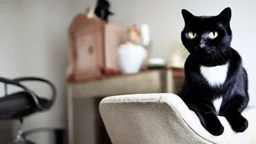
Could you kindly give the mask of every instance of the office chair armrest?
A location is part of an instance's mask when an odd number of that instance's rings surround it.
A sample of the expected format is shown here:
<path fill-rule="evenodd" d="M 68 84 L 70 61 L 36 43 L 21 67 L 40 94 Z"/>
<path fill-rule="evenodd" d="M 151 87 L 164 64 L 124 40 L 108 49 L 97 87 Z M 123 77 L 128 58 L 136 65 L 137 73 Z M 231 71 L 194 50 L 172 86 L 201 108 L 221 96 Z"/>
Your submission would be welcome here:
<path fill-rule="evenodd" d="M 47 108 L 43 108 L 46 109 L 47 109 L 51 107 L 55 101 L 56 99 L 56 95 L 57 91 L 56 93 L 56 88 L 53 83 L 45 79 L 44 79 L 37 77 L 20 77 L 19 78 L 11 79 L 16 82 L 17 82 L 21 83 L 19 82 L 32 81 L 43 82 L 50 86 L 50 87 L 52 91 L 51 100 L 49 104 L 48 103 Z"/>
<path fill-rule="evenodd" d="M 31 95 L 35 103 L 39 109 L 42 109 L 43 108 L 40 104 L 38 100 L 37 96 L 34 92 L 30 90 L 25 86 L 21 84 L 18 82 L 2 77 L 0 77 L 0 82 L 4 83 L 5 85 L 5 96 L 7 96 L 7 86 L 8 84 L 13 85 L 19 87 L 23 89 Z"/>

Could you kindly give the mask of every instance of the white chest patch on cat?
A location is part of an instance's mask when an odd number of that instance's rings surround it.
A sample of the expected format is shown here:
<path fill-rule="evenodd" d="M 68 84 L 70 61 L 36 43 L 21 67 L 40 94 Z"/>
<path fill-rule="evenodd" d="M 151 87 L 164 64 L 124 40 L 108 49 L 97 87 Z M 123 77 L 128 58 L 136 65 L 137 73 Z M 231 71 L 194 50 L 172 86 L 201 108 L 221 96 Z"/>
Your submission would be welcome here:
<path fill-rule="evenodd" d="M 227 76 L 229 64 L 228 62 L 227 64 L 223 65 L 210 67 L 202 66 L 200 68 L 201 73 L 210 85 L 214 87 L 214 86 L 218 86 L 224 84 L 225 81 Z"/>
<path fill-rule="evenodd" d="M 218 98 L 213 101 L 213 104 L 217 114 L 219 114 L 220 109 L 222 102 L 223 98 L 221 97 Z"/>

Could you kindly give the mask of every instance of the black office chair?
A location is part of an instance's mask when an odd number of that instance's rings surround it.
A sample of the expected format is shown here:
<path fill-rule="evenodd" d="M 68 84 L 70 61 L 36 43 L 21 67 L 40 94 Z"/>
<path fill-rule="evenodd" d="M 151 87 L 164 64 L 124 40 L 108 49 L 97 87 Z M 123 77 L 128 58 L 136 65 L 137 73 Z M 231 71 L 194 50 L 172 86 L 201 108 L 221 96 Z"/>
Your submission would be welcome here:
<path fill-rule="evenodd" d="M 49 81 L 41 78 L 35 77 L 24 77 L 13 79 L 9 79 L 1 77 L 0 78 L 0 82 L 5 84 L 4 85 L 5 89 L 5 96 L 0 98 L 0 120 L 20 120 L 20 128 L 16 137 L 14 141 L 12 141 L 7 144 L 35 144 L 35 143 L 27 139 L 26 140 L 26 136 L 32 132 L 24 132 L 23 134 L 22 128 L 23 118 L 37 112 L 42 112 L 47 110 L 51 108 L 54 103 L 56 99 L 56 89 L 54 85 Z M 34 81 L 41 82 L 45 83 L 49 85 L 52 91 L 51 99 L 47 99 L 42 97 L 39 97 L 35 92 L 24 85 L 21 83 L 26 81 Z M 22 89 L 22 90 L 14 93 L 8 94 L 8 85 L 13 85 L 18 87 Z"/>

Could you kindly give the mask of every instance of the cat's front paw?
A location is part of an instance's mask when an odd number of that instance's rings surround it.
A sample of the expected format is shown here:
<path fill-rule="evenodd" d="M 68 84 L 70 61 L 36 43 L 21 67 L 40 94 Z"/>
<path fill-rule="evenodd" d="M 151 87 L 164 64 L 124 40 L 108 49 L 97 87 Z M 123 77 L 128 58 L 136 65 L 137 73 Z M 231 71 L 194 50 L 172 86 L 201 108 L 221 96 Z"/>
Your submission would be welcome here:
<path fill-rule="evenodd" d="M 241 115 L 239 116 L 234 117 L 232 120 L 229 121 L 229 122 L 232 128 L 235 132 L 244 132 L 248 127 L 248 121 Z"/>
<path fill-rule="evenodd" d="M 224 131 L 224 127 L 219 123 L 214 123 L 216 124 L 213 123 L 209 123 L 211 124 L 208 124 L 204 126 L 206 130 L 212 134 L 212 135 L 217 136 L 221 135 Z"/>
<path fill-rule="evenodd" d="M 218 118 L 214 113 L 207 113 L 209 114 L 205 115 L 205 117 L 199 117 L 200 119 L 200 121 L 203 127 L 210 133 L 215 136 L 219 136 L 220 135 L 224 132 L 224 128 Z"/>

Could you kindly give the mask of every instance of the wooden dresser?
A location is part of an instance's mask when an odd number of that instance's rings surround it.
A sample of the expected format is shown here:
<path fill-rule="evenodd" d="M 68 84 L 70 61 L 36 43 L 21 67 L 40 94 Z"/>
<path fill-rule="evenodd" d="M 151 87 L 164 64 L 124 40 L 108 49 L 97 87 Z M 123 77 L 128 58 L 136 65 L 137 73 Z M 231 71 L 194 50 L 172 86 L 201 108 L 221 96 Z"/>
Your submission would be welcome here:
<path fill-rule="evenodd" d="M 98 105 L 101 99 L 107 96 L 119 95 L 124 94 L 149 93 L 176 93 L 180 90 L 184 80 L 184 76 L 183 69 L 175 68 L 168 68 L 170 69 L 165 69 L 149 70 L 134 74 L 122 75 L 99 80 L 82 83 L 68 83 L 68 132 L 69 144 L 82 144 L 86 143 L 99 144 L 106 144 L 110 143 L 106 132 L 103 124 L 100 117 L 98 109 Z"/>

